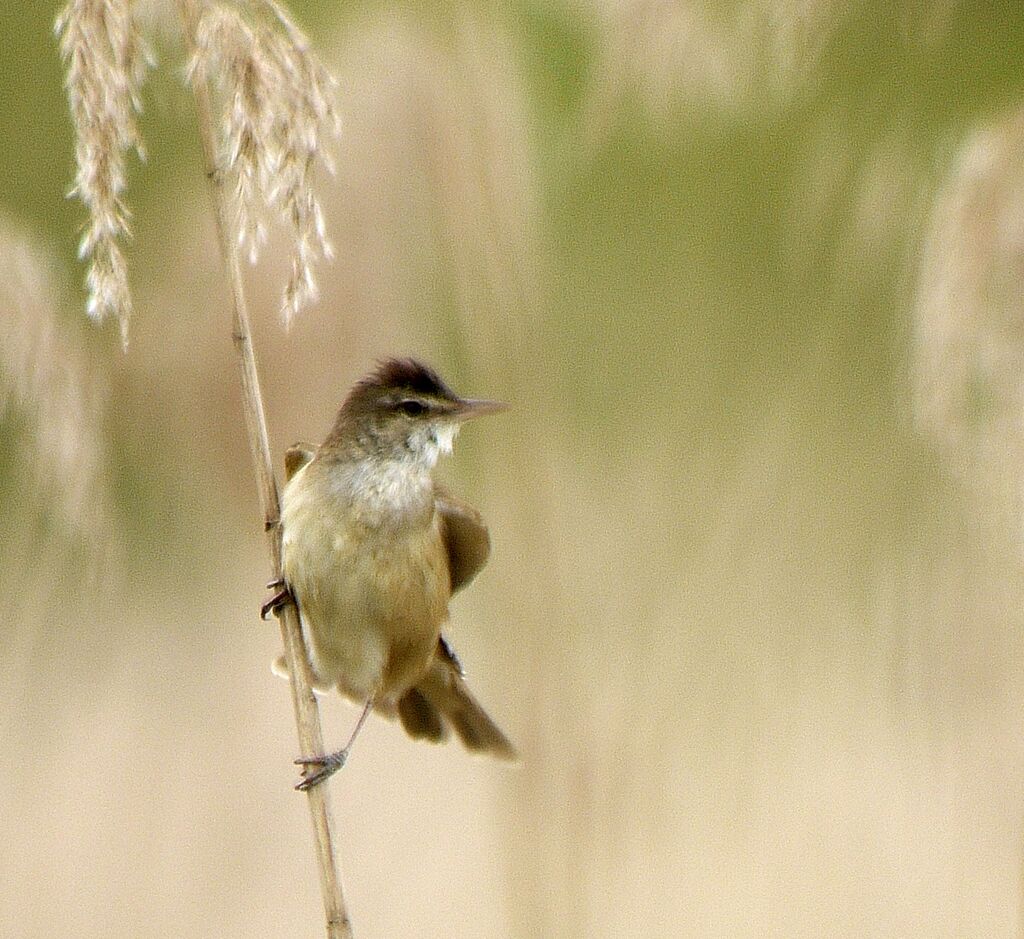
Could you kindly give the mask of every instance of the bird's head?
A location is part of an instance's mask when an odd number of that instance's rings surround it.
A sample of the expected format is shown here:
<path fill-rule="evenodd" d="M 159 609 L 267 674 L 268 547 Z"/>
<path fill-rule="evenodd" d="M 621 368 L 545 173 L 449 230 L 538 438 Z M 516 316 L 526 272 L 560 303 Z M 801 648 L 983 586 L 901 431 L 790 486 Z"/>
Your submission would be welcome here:
<path fill-rule="evenodd" d="M 374 371 L 356 383 L 341 409 L 329 442 L 343 444 L 350 441 L 384 458 L 418 462 L 433 466 L 440 455 L 451 452 L 454 439 L 464 421 L 505 410 L 507 405 L 494 401 L 463 398 L 454 393 L 435 371 L 428 366 L 411 358 L 386 360 Z"/>

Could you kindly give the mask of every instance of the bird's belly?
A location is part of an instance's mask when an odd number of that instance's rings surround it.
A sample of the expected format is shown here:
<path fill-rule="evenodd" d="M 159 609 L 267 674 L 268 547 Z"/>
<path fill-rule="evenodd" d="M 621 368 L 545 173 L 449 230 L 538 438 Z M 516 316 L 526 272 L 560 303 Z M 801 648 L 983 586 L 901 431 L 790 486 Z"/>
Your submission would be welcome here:
<path fill-rule="evenodd" d="M 297 514 L 286 520 L 283 550 L 284 574 L 297 599 L 314 674 L 320 686 L 334 686 L 353 699 L 364 700 L 374 693 L 380 701 L 397 698 L 421 676 L 435 651 L 450 592 L 449 575 L 438 522 L 399 534 L 387 530 L 354 528 L 346 533 L 327 523 L 320 514 Z"/>

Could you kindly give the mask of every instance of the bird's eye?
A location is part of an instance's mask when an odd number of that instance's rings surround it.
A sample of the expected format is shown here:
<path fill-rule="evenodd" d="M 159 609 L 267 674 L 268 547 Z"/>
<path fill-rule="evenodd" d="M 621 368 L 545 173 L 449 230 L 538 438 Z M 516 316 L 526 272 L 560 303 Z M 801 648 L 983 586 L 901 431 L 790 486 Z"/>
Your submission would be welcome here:
<path fill-rule="evenodd" d="M 408 399 L 401 401 L 398 405 L 400 410 L 409 416 L 417 416 L 422 414 L 426 409 L 426 405 L 420 401 L 413 399 Z"/>

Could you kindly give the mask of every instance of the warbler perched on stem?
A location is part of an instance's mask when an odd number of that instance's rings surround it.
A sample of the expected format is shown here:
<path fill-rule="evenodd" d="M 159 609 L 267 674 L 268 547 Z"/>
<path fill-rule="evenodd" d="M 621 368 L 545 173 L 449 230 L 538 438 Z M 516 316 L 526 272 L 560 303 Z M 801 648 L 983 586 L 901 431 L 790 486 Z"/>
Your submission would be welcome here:
<path fill-rule="evenodd" d="M 452 728 L 468 749 L 515 759 L 514 747 L 468 691 L 459 660 L 442 634 L 451 595 L 468 584 L 487 561 L 490 549 L 489 533 L 479 513 L 435 482 L 432 473 L 439 457 L 450 452 L 461 425 L 468 419 L 505 410 L 506 404 L 458 397 L 432 369 L 412 359 L 392 359 L 358 382 L 346 398 L 330 433 L 318 449 L 300 444 L 290 448 L 285 462 L 289 478 L 282 495 L 282 571 L 281 591 L 263 606 L 263 616 L 290 601 L 297 604 L 317 691 L 335 689 L 364 707 L 346 747 L 325 756 L 303 756 L 304 778 L 297 788 L 306 789 L 323 781 L 344 764 L 351 746 L 371 710 L 398 719 L 412 737 L 442 742 Z M 288 674 L 281 658 L 274 670 Z"/>

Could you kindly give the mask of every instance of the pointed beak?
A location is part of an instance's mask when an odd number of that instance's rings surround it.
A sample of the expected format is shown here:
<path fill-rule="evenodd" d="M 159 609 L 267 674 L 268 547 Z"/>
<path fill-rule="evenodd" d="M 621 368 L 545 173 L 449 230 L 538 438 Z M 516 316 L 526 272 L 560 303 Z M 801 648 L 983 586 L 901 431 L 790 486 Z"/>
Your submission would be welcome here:
<path fill-rule="evenodd" d="M 509 409 L 509 405 L 502 402 L 479 399 L 461 399 L 453 415 L 455 419 L 461 422 L 487 415 L 499 413 Z"/>

